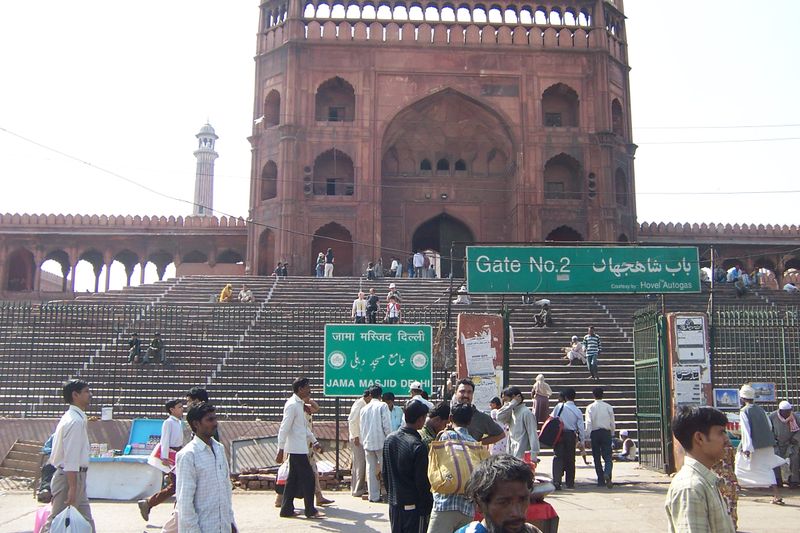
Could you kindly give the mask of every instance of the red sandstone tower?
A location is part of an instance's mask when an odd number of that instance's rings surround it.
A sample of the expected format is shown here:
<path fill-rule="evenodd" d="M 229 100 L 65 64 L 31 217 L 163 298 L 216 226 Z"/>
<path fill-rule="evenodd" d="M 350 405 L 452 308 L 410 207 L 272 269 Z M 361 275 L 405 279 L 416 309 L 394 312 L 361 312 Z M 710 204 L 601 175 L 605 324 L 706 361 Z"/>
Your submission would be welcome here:
<path fill-rule="evenodd" d="M 276 261 L 289 261 L 295 274 L 311 274 L 317 253 L 329 246 L 336 251 L 336 275 L 361 274 L 368 261 L 408 256 L 412 249 L 432 249 L 448 256 L 452 242 L 530 242 L 546 240 L 626 241 L 635 239 L 635 210 L 627 48 L 622 0 L 541 1 L 535 4 L 429 3 L 333 1 L 265 0 L 261 5 L 256 65 L 250 216 L 247 259 L 251 273 L 270 274 Z M 441 271 L 449 274 L 450 263 L 443 259 Z M 464 275 L 457 261 L 453 273 Z"/>

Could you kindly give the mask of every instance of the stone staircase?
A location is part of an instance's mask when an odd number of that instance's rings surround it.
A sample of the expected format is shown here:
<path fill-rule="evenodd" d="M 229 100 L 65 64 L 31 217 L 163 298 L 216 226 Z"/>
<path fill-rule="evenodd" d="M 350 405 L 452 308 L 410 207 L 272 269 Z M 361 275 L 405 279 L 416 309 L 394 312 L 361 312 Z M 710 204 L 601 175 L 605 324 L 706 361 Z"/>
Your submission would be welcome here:
<path fill-rule="evenodd" d="M 398 284 L 406 321 L 432 324 L 436 330 L 446 322 L 449 290 L 459 288 L 462 280 L 390 278 L 368 281 L 362 278 L 188 276 L 150 285 L 82 297 L 51 317 L 45 306 L 32 308 L 28 315 L 0 312 L 0 413 L 9 416 L 58 416 L 63 410 L 58 384 L 72 375 L 91 381 L 95 395 L 94 409 L 113 404 L 116 417 L 161 416 L 164 400 L 181 395 L 193 385 L 206 385 L 223 418 L 277 420 L 293 377 L 308 374 L 316 391 L 321 391 L 324 323 L 350 322 L 350 306 L 358 291 L 375 288 L 383 305 L 390 282 Z M 510 383 L 520 387 L 528 397 L 535 376 L 542 372 L 555 391 L 567 386 L 576 388 L 578 406 L 584 408 L 591 400 L 591 389 L 599 383 L 589 380 L 586 368 L 565 366 L 560 349 L 569 344 L 571 335 L 583 336 L 591 324 L 603 340 L 599 384 L 606 389 L 606 399 L 615 407 L 619 427 L 635 430 L 635 410 L 632 342 L 633 312 L 651 304 L 662 306 L 668 311 L 707 311 L 709 291 L 698 294 L 657 296 L 635 295 L 550 295 L 554 323 L 551 328 L 533 328 L 532 317 L 538 308 L 523 303 L 519 296 L 473 295 L 471 305 L 452 306 L 451 325 L 455 325 L 457 312 L 496 313 L 507 304 L 516 341 L 510 355 Z M 153 333 L 160 330 L 167 343 L 171 366 L 152 364 L 145 367 L 127 365 L 127 335 L 136 330 L 143 341 L 143 350 Z M 782 292 L 761 289 L 738 299 L 732 287 L 721 285 L 715 292 L 716 304 L 752 306 L 796 304 L 800 299 Z M 226 283 L 232 283 L 236 292 L 245 283 L 254 291 L 256 304 L 220 304 L 210 301 Z M 335 400 L 322 398 L 323 419 L 334 417 Z M 36 333 L 24 323 L 29 315 L 38 321 Z M 343 400 L 339 409 L 345 415 L 350 402 Z"/>
<path fill-rule="evenodd" d="M 23 440 L 16 440 L 0 464 L 0 477 L 13 477 L 38 478 L 42 462 L 41 450 L 43 443 L 39 442 Z"/>

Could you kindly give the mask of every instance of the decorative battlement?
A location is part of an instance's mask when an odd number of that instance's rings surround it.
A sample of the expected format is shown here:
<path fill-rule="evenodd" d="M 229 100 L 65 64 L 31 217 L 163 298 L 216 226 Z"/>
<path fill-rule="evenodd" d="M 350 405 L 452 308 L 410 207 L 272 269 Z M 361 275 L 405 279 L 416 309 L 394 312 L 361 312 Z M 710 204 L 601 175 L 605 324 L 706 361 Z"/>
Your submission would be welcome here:
<path fill-rule="evenodd" d="M 258 49 L 263 54 L 291 40 L 313 41 L 318 40 L 340 43 L 375 43 L 444 46 L 513 46 L 550 49 L 606 49 L 619 61 L 626 62 L 627 58 L 623 24 L 624 16 L 613 7 L 607 5 L 601 17 L 595 16 L 596 2 L 576 2 L 574 6 L 566 6 L 556 2 L 544 2 L 535 6 L 510 4 L 504 5 L 493 4 L 488 8 L 481 2 L 463 2 L 457 5 L 449 2 L 429 2 L 424 8 L 420 3 L 389 2 L 351 2 L 346 6 L 338 0 L 312 0 L 305 3 L 298 20 L 293 19 L 290 8 L 280 2 L 268 2 L 262 5 L 262 31 Z"/>
<path fill-rule="evenodd" d="M 747 224 L 726 224 L 704 223 L 700 224 L 678 223 L 666 223 L 644 222 L 639 226 L 639 237 L 656 236 L 678 236 L 695 235 L 699 236 L 710 235 L 745 236 L 759 237 L 770 236 L 781 236 L 800 237 L 800 229 L 797 225 Z"/>
<path fill-rule="evenodd" d="M 100 215 L 44 214 L 0 214 L 0 229 L 4 226 L 61 226 L 68 227 L 72 226 L 117 227 L 185 228 L 243 228 L 247 226 L 244 218 L 207 216 L 171 216 L 167 217 L 163 216 Z"/>

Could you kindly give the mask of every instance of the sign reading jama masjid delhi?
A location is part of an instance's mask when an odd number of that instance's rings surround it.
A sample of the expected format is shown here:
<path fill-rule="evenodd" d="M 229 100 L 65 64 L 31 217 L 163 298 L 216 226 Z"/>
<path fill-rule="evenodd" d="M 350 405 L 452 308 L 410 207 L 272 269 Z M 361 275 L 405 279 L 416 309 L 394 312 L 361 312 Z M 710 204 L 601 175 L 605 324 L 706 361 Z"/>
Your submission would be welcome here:
<path fill-rule="evenodd" d="M 665 293 L 700 292 L 700 272 L 697 247 L 648 247 L 626 246 L 595 247 L 591 246 L 575 247 L 558 246 L 538 247 L 512 246 L 467 246 L 466 251 L 468 291 L 472 293 L 515 293 L 520 294 L 573 293 L 577 294 L 598 293 Z"/>

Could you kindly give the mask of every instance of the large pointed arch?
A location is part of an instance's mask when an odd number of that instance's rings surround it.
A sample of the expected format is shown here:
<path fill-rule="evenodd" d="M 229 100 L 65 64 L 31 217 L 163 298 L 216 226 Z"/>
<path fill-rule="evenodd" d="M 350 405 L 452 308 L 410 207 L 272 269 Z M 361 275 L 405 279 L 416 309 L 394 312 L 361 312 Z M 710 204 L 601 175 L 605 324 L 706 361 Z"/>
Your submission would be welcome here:
<path fill-rule="evenodd" d="M 438 252 L 441 256 L 440 272 L 443 277 L 450 275 L 451 271 L 454 277 L 464 277 L 465 270 L 464 266 L 465 250 L 466 244 L 475 241 L 474 234 L 467 224 L 457 218 L 446 213 L 442 213 L 418 225 L 412 236 L 412 247 L 414 251 L 423 251 L 432 250 Z M 450 257 L 452 248 L 452 266 Z"/>
<path fill-rule="evenodd" d="M 351 232 L 343 226 L 335 222 L 331 222 L 315 230 L 311 245 L 311 257 L 316 258 L 319 252 L 325 252 L 330 247 L 334 253 L 334 276 L 352 276 L 354 272 L 353 263 L 353 241 Z"/>
<path fill-rule="evenodd" d="M 508 176 L 514 173 L 514 155 L 517 145 L 508 119 L 487 104 L 452 88 L 446 88 L 411 103 L 397 113 L 387 124 L 382 136 L 382 176 L 416 174 L 423 160 L 438 161 L 445 159 L 453 161 L 463 160 L 471 172 L 480 176 L 499 175 Z"/>

